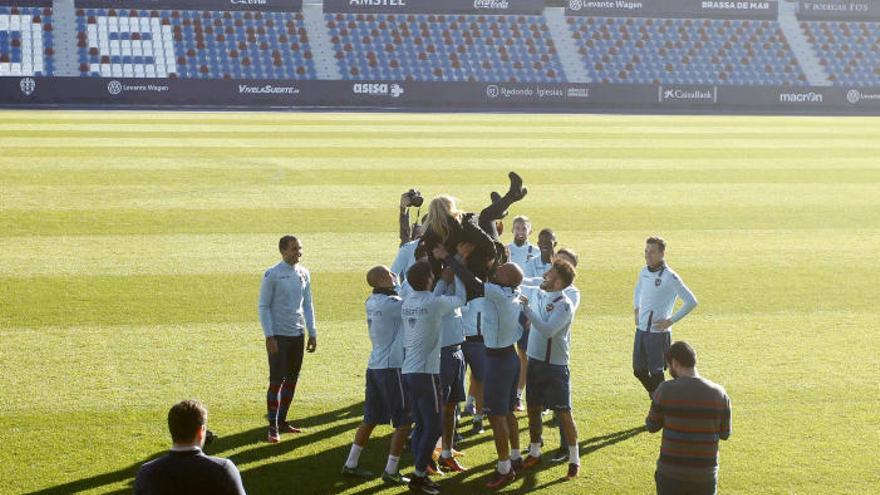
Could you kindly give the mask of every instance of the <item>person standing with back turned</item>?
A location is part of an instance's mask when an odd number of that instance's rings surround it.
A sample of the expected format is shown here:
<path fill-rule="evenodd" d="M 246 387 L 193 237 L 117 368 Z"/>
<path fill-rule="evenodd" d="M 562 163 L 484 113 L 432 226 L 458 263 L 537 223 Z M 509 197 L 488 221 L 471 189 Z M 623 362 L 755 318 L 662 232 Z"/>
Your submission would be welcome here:
<path fill-rule="evenodd" d="M 726 440 L 730 437 L 732 426 L 731 402 L 723 387 L 701 377 L 696 369 L 696 354 L 693 348 L 685 342 L 681 341 L 670 346 L 665 355 L 673 380 L 662 383 L 655 392 L 646 421 L 647 430 L 653 433 L 663 429 L 663 437 L 655 477 L 657 495 L 715 495 L 717 485 L 719 440 Z"/>

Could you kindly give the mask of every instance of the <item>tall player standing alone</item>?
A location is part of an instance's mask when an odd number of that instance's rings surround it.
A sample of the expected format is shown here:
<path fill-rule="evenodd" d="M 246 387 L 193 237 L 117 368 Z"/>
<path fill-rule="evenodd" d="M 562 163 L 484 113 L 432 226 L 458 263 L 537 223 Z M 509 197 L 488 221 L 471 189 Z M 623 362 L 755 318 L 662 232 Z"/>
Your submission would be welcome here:
<path fill-rule="evenodd" d="M 665 380 L 664 373 L 666 367 L 665 354 L 670 347 L 672 326 L 683 318 L 698 305 L 697 299 L 676 273 L 665 264 L 666 241 L 659 237 L 651 237 L 646 240 L 645 254 L 646 266 L 641 270 L 634 292 L 634 315 L 636 326 L 633 354 L 633 366 L 634 374 L 644 386 L 650 398 L 659 385 Z M 683 306 L 673 314 L 676 298 L 682 298 Z"/>

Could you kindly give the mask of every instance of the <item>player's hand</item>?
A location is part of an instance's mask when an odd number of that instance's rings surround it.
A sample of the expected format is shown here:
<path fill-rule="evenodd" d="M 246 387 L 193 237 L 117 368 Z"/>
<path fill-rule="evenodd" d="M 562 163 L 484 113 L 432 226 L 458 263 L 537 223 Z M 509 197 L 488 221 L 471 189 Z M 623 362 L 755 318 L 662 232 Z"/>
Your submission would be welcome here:
<path fill-rule="evenodd" d="M 448 252 L 443 245 L 438 245 L 432 249 L 432 253 L 435 259 L 440 260 L 445 260 L 448 256 Z"/>
<path fill-rule="evenodd" d="M 653 323 L 651 328 L 664 331 L 671 327 L 672 323 L 671 319 L 664 319 L 662 320 L 658 320 Z"/>
<path fill-rule="evenodd" d="M 468 242 L 460 242 L 457 246 L 457 253 L 462 259 L 466 260 L 475 249 L 475 244 Z"/>
<path fill-rule="evenodd" d="M 524 306 L 527 306 L 529 302 L 529 301 L 528 297 L 524 295 L 520 295 L 519 298 L 519 303 Z"/>
<path fill-rule="evenodd" d="M 408 191 L 407 193 L 403 193 L 401 196 L 400 203 L 400 207 L 403 208 L 409 207 L 411 205 L 410 203 Z"/>
<path fill-rule="evenodd" d="M 441 273 L 441 279 L 447 283 L 450 284 L 454 282 L 455 274 L 454 270 L 450 267 L 446 267 Z"/>
<path fill-rule="evenodd" d="M 278 353 L 278 347 L 276 338 L 274 337 L 266 337 L 266 347 L 268 354 L 273 355 Z"/>
<path fill-rule="evenodd" d="M 308 340 L 306 348 L 307 352 L 312 353 L 316 352 L 317 344 L 316 337 L 309 337 Z"/>

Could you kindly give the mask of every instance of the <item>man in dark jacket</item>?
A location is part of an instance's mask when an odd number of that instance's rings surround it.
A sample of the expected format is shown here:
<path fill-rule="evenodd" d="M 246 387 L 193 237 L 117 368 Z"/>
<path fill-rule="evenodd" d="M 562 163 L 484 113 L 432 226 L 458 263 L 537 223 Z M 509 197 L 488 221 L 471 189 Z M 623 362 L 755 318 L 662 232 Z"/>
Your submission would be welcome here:
<path fill-rule="evenodd" d="M 174 405 L 168 413 L 168 422 L 173 444 L 170 452 L 164 456 L 144 464 L 138 472 L 135 480 L 134 491 L 135 495 L 167 495 L 176 494 L 199 495 L 245 495 L 239 471 L 233 463 L 227 459 L 208 456 L 202 451 L 207 433 L 207 410 L 200 402 L 193 400 L 186 400 Z"/>

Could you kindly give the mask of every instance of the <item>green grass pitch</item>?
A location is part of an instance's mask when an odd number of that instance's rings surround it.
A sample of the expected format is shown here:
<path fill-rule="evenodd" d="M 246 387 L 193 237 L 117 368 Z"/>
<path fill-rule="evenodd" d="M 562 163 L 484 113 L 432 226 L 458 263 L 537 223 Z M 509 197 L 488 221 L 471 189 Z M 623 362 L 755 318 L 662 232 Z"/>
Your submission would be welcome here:
<path fill-rule="evenodd" d="M 209 426 L 222 437 L 209 452 L 234 459 L 250 494 L 392 494 L 377 481 L 358 483 L 338 476 L 362 412 L 364 370 L 369 348 L 363 313 L 366 268 L 393 260 L 397 245 L 396 205 L 400 193 L 415 185 L 428 196 L 449 192 L 472 212 L 484 207 L 489 191 L 505 189 L 507 170 L 520 171 L 531 193 L 511 214 L 529 214 L 537 228 L 554 227 L 561 245 L 580 252 L 582 263 L 577 284 L 585 296 L 574 331 L 573 372 L 575 416 L 581 434 L 583 475 L 563 484 L 564 465 L 550 466 L 516 480 L 507 493 L 651 494 L 660 437 L 633 430 L 642 425 L 649 403 L 630 370 L 632 288 L 642 263 L 643 238 L 656 233 L 669 239 L 668 260 L 696 293 L 701 306 L 674 329 L 674 339 L 687 339 L 698 350 L 700 372 L 727 387 L 734 406 L 734 435 L 721 448 L 720 494 L 864 494 L 880 492 L 880 327 L 873 270 L 880 268 L 880 120 L 857 118 L 490 115 L 61 112 L 8 111 L 0 118 L 0 493 L 128 493 L 138 465 L 168 449 L 165 415 L 173 401 L 196 396 L 210 408 Z M 307 357 L 291 416 L 309 431 L 274 445 L 263 444 L 267 362 L 255 307 L 262 270 L 278 261 L 277 238 L 288 231 L 300 236 L 315 288 L 320 337 L 318 352 Z M 465 442 L 467 473 L 442 479 L 443 493 L 479 493 L 494 464 L 489 434 Z M 383 468 L 391 428 L 381 427 L 362 457 L 362 465 L 378 472 Z M 545 430 L 549 447 L 558 441 L 555 430 Z"/>

